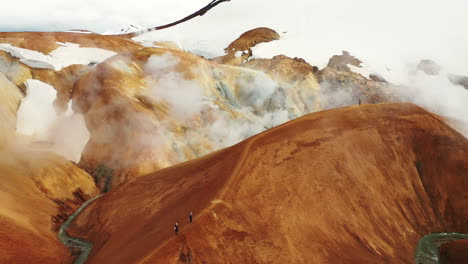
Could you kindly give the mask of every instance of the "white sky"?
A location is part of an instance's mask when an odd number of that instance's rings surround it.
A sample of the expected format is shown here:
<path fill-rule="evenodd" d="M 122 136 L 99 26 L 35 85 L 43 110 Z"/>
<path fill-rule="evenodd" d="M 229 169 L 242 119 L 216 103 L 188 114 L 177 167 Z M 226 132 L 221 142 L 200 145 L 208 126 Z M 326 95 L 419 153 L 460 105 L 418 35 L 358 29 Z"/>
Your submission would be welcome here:
<path fill-rule="evenodd" d="M 280 32 L 287 31 L 282 40 L 262 49 L 270 49 L 270 53 L 284 53 L 289 56 L 303 57 L 312 64 L 322 66 L 330 56 L 344 49 L 370 62 L 385 61 L 389 63 L 409 63 L 424 58 L 434 59 L 446 67 L 447 71 L 468 75 L 468 20 L 466 16 L 468 1 L 464 0 L 278 0 L 232 0 L 216 7 L 205 15 L 170 29 L 149 34 L 146 38 L 175 40 L 190 50 L 200 50 L 206 54 L 219 55 L 223 53 L 223 48 L 244 31 L 261 26 L 270 27 Z M 0 31 L 48 31 L 74 29 L 87 29 L 99 32 L 117 31 L 125 25 L 135 24 L 145 27 L 160 25 L 174 21 L 196 11 L 211 0 L 136 0 L 130 1 L 114 0 L 16 0 L 2 2 L 0 12 Z"/>

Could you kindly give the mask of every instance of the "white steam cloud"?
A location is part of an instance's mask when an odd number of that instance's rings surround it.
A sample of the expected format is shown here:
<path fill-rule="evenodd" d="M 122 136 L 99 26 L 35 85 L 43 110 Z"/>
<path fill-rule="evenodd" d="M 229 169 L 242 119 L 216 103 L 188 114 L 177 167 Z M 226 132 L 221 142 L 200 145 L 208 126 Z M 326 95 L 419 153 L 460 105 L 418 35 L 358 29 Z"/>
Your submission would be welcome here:
<path fill-rule="evenodd" d="M 171 114 L 175 117 L 181 119 L 189 118 L 195 114 L 200 113 L 201 109 L 204 104 L 203 99 L 204 98 L 203 91 L 196 81 L 188 80 L 184 78 L 183 74 L 177 72 L 176 68 L 179 63 L 179 58 L 172 55 L 172 54 L 168 52 L 158 56 L 154 55 L 149 58 L 147 63 L 145 66 L 145 71 L 150 73 L 151 78 L 147 80 L 150 85 L 150 94 L 157 100 L 163 100 L 169 103 L 171 107 Z"/>
<path fill-rule="evenodd" d="M 406 84 L 407 89 L 400 89 L 399 92 L 403 94 L 413 102 L 423 107 L 427 108 L 433 112 L 448 117 L 462 120 L 468 124 L 468 91 L 461 86 L 452 84 L 447 77 L 448 75 L 443 73 L 436 75 L 428 75 L 420 71 L 419 71 L 414 74 L 410 74 Z"/>
<path fill-rule="evenodd" d="M 239 79 L 238 84 L 241 88 L 238 95 L 240 101 L 244 102 L 248 105 L 250 105 L 257 109 L 262 107 L 265 103 L 273 94 L 278 87 L 278 84 L 269 77 L 269 76 L 262 72 L 258 72 L 251 78 L 246 80 L 244 79 Z"/>
<path fill-rule="evenodd" d="M 27 89 L 27 93 L 25 97 L 22 101 L 17 114 L 17 133 L 31 136 L 37 140 L 43 141 L 48 140 L 48 129 L 54 122 L 56 118 L 55 109 L 54 111 L 53 102 L 56 97 L 56 91 L 49 85 L 37 80 L 29 80 L 25 82 Z"/>
<path fill-rule="evenodd" d="M 401 67 L 391 66 L 384 67 L 385 60 L 377 67 L 372 67 L 364 62 L 364 67 L 360 68 L 348 65 L 352 70 L 368 78 L 369 73 L 376 73 L 394 85 L 392 88 L 393 93 L 400 97 L 404 101 L 414 103 L 432 112 L 442 116 L 450 118 L 452 122 L 463 127 L 468 127 L 468 90 L 462 86 L 452 83 L 448 77 L 452 74 L 433 61 L 431 66 L 436 69 L 433 73 L 429 74 L 418 68 L 417 62 L 405 63 L 401 62 Z M 461 131 L 466 138 L 468 135 L 468 131 Z"/>
<path fill-rule="evenodd" d="M 208 152 L 230 146 L 261 132 L 290 120 L 288 112 L 284 109 L 276 109 L 270 112 L 266 108 L 269 101 L 279 88 L 279 84 L 263 72 L 242 68 L 243 74 L 233 83 L 237 88 L 225 86 L 223 92 L 229 93 L 229 97 L 225 93 L 222 97 L 228 97 L 228 103 L 242 118 L 235 118 L 231 112 L 221 110 L 216 104 L 216 95 L 212 94 L 214 89 L 194 80 L 187 80 L 179 67 L 180 59 L 169 52 L 160 55 L 154 55 L 149 58 L 144 69 L 147 75 L 150 96 L 156 100 L 162 100 L 170 104 L 169 114 L 172 118 L 183 122 L 191 117 L 206 113 L 210 116 L 208 123 L 201 126 L 189 122 L 183 125 L 195 125 L 198 129 L 186 131 L 185 139 L 188 145 L 198 146 L 207 140 L 213 144 L 214 149 L 205 149 L 205 152 L 196 154 L 204 154 Z M 212 79 L 202 66 L 190 68 L 191 73 L 197 76 L 196 80 Z M 162 122 L 160 128 L 162 133 L 167 134 L 167 138 L 177 141 L 175 136 L 169 130 L 170 125 Z M 223 75 L 219 68 L 212 73 L 218 81 Z"/>
<path fill-rule="evenodd" d="M 56 92 L 52 86 L 37 80 L 29 80 L 25 82 L 27 89 L 27 95 L 22 101 L 17 113 L 17 134 L 28 136 L 33 143 L 42 142 L 43 146 L 72 161 L 79 162 L 83 150 L 90 136 L 85 124 L 84 118 L 81 114 L 73 113 L 70 106 L 66 112 L 58 114 L 55 110 L 53 103 L 56 98 Z"/>

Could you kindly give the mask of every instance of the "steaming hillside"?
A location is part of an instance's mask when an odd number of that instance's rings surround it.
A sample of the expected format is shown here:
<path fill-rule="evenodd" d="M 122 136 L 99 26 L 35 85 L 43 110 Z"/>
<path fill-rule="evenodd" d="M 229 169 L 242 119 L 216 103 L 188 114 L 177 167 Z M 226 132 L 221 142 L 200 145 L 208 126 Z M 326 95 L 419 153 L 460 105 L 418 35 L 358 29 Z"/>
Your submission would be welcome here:
<path fill-rule="evenodd" d="M 324 188 L 326 174 L 349 178 L 342 183 L 346 187 L 353 177 L 369 177 L 378 172 L 396 182 L 405 174 L 412 183 L 417 181 L 413 162 L 431 163 L 440 168 L 423 183 L 425 190 L 407 191 L 409 185 L 391 187 L 396 196 L 381 194 L 379 202 L 396 199 L 420 203 L 410 217 L 420 218 L 432 207 L 448 220 L 427 218 L 424 227 L 417 227 L 404 216 L 396 216 L 395 221 L 407 221 L 407 230 L 416 229 L 401 247 L 402 253 L 387 253 L 397 247 L 396 243 L 385 244 L 371 232 L 366 250 L 361 245 L 352 247 L 363 254 L 363 259 L 350 253 L 349 261 L 375 260 L 370 253 L 396 261 L 409 259 L 411 247 L 420 235 L 433 231 L 463 231 L 456 219 L 460 207 L 456 199 L 446 197 L 458 193 L 460 170 L 467 167 L 459 158 L 466 155 L 466 138 L 446 126 L 444 121 L 465 134 L 466 128 L 464 76 L 453 75 L 438 69 L 436 63 L 423 62 L 410 69 L 411 83 L 395 82 L 394 72 L 374 68 L 345 51 L 331 58 L 322 70 L 300 58 L 292 58 L 278 54 L 270 59 L 256 57 L 256 49 L 281 41 L 280 33 L 268 28 L 258 28 L 245 32 L 226 47 L 224 56 L 208 58 L 187 51 L 174 42 L 131 39 L 121 35 L 102 35 L 87 31 L 51 32 L 0 32 L 0 169 L 2 180 L 0 188 L 0 263 L 59 263 L 72 259 L 56 237 L 59 226 L 81 203 L 102 192 L 111 191 L 85 211 L 72 233 L 91 239 L 97 246 L 90 259 L 96 263 L 113 262 L 109 254 L 132 263 L 144 255 L 153 263 L 177 261 L 171 249 L 163 247 L 152 256 L 158 245 L 178 246 L 179 241 L 169 240 L 170 225 L 184 209 L 173 187 L 182 182 L 202 181 L 201 189 L 187 188 L 186 196 L 208 188 L 207 196 L 190 202 L 197 213 L 209 208 L 210 200 L 218 200 L 222 190 L 232 202 L 231 213 L 214 204 L 223 219 L 237 215 L 241 218 L 231 225 L 243 227 L 230 233 L 216 224 L 205 246 L 200 241 L 182 245 L 195 250 L 199 260 L 235 261 L 240 256 L 259 262 L 274 259 L 290 262 L 302 262 L 310 257 L 303 252 L 311 240 L 308 234 L 291 230 L 300 226 L 310 227 L 310 236 L 337 235 L 342 228 L 322 222 L 307 222 L 312 216 L 306 210 L 324 210 L 325 199 L 311 209 L 299 199 L 320 200 L 322 196 L 298 186 L 301 179 L 313 190 Z M 296 172 L 289 166 L 282 170 L 285 178 L 277 181 L 266 176 L 272 168 L 262 167 L 237 187 L 247 189 L 239 194 L 225 183 L 238 178 L 233 169 L 270 157 L 286 162 L 299 150 L 301 162 L 293 166 L 306 178 L 294 179 Z M 386 126 L 400 136 L 390 142 L 376 142 L 366 155 L 317 172 L 317 176 L 305 177 L 308 164 L 329 158 L 336 161 L 340 144 L 346 154 L 352 147 L 344 143 L 370 139 L 377 133 L 381 138 L 395 137 L 393 133 L 383 134 L 382 129 Z M 269 216 L 275 205 L 266 203 L 265 197 L 287 195 L 280 187 L 289 185 L 298 196 L 290 200 L 291 205 L 305 210 L 294 223 L 281 218 L 271 225 L 251 213 L 246 201 L 263 208 L 258 214 Z M 146 218 L 133 216 L 126 210 L 147 210 L 147 207 L 128 209 L 128 205 L 149 203 L 158 199 L 162 201 Z M 317 141 L 323 133 L 327 148 L 318 152 L 303 154 L 298 144 Z M 386 163 L 389 159 L 403 164 L 392 173 L 384 172 L 381 165 L 372 170 L 350 164 Z M 95 210 L 105 218 L 121 209 L 126 216 L 108 226 L 92 219 Z M 441 103 L 431 87 L 435 84 L 448 88 L 447 93 L 458 100 L 451 104 Z M 257 138 L 273 142 L 286 153 L 279 153 L 267 148 L 248 148 Z M 247 239 L 249 245 L 233 244 L 224 258 L 211 252 L 228 242 Z M 441 116 L 435 116 L 412 105 L 382 105 L 378 103 L 414 101 Z M 167 205 L 160 196 L 165 192 L 171 192 L 171 207 L 178 209 L 165 216 Z M 260 191 L 257 180 L 267 184 L 272 191 L 257 199 L 252 194 Z M 379 189 L 380 180 L 349 193 L 350 198 L 361 191 Z M 157 229 L 151 230 L 151 243 L 142 226 L 149 226 L 146 221 L 160 221 Z M 345 205 L 339 203 L 329 217 L 338 221 L 342 215 Z M 372 157 L 383 147 L 396 149 L 385 156 Z M 364 226 L 351 225 L 345 228 L 347 233 L 362 232 Z M 441 177 L 448 185 L 439 190 L 432 177 Z M 312 114 L 323 110 L 359 104 L 364 106 Z M 201 237 L 206 230 L 198 223 L 191 232 Z M 305 115 L 309 116 L 277 129 L 273 127 Z M 428 142 L 434 143 L 425 157 L 421 149 Z M 159 176 L 173 170 L 175 174 L 161 182 Z M 382 230 L 404 232 L 388 223 Z M 259 237 L 258 228 L 271 233 L 271 237 Z M 448 212 L 438 203 L 444 200 L 453 211 Z M 208 213 L 198 222 L 212 224 Z M 281 239 L 270 232 L 281 226 Z M 241 141 L 267 130 L 272 130 L 246 142 Z M 121 245 L 135 241 L 135 246 L 122 250 Z M 192 159 L 184 166 L 160 170 Z M 243 153 L 248 149 L 258 153 L 248 158 Z M 340 241 L 330 246 L 345 246 L 351 240 Z M 315 120 L 312 127 L 301 124 L 310 119 Z M 114 231 L 120 236 L 118 243 L 111 239 Z M 369 201 L 369 206 L 382 209 L 381 205 Z M 444 153 L 445 159 L 435 155 L 437 149 Z M 433 197 L 416 201 L 418 195 Z M 436 197 L 427 188 L 437 188 Z M 305 144 L 316 151 L 316 143 Z M 415 152 L 413 159 L 402 154 Z M 240 142 L 236 147 L 215 152 Z M 290 211 L 277 211 L 281 215 L 289 215 Z M 341 140 L 339 130 L 347 131 Z M 324 183 L 315 185 L 318 176 Z M 189 170 L 184 175 L 176 170 Z M 323 254 L 316 260 L 325 261 Z M 357 214 L 360 222 L 365 217 Z M 128 231 L 125 238 L 121 230 Z"/>
<path fill-rule="evenodd" d="M 99 184 L 102 189 L 106 189 L 142 174 L 182 162 L 233 144 L 267 129 L 314 111 L 360 103 L 373 103 L 399 100 L 391 94 L 391 88 L 380 82 L 368 79 L 347 69 L 343 70 L 335 64 L 321 71 L 301 59 L 278 56 L 271 59 L 251 59 L 251 48 L 260 42 L 275 40 L 280 36 L 271 29 L 261 28 L 245 33 L 228 47 L 226 56 L 211 61 L 183 51 L 170 43 L 154 43 L 152 48 L 147 48 L 138 43 L 114 36 L 106 36 L 89 33 L 12 33 L 3 35 L 4 41 L 10 43 L 1 45 L 5 79 L 26 95 L 18 111 L 17 133 L 33 136 L 29 140 L 49 142 L 52 150 L 80 164 L 78 165 L 90 173 L 99 168 L 114 172 L 111 179 L 104 179 Z"/>

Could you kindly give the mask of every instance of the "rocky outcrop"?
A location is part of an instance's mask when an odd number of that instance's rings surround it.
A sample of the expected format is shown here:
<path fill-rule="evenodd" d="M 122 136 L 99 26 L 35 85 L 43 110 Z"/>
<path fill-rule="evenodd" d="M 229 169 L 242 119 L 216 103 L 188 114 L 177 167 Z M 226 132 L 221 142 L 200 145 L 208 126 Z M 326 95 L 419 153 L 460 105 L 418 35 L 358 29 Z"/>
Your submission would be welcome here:
<path fill-rule="evenodd" d="M 428 75 L 439 75 L 441 70 L 441 67 L 435 61 L 426 59 L 425 60 L 421 60 L 417 66 L 416 65 L 417 70 L 421 71 Z"/>
<path fill-rule="evenodd" d="M 327 67 L 335 69 L 339 71 L 351 71 L 348 65 L 352 65 L 358 67 L 361 65 L 362 61 L 361 61 L 353 56 L 347 51 L 342 51 L 342 55 L 335 55 L 331 57 L 328 63 Z"/>
<path fill-rule="evenodd" d="M 466 76 L 450 74 L 448 77 L 449 79 L 453 84 L 463 86 L 467 91 L 468 89 L 468 77 Z"/>
<path fill-rule="evenodd" d="M 226 55 L 221 57 L 215 58 L 214 61 L 225 64 L 233 65 L 237 65 L 241 64 L 245 61 L 252 56 L 252 48 L 260 43 L 268 42 L 280 39 L 280 35 L 275 31 L 269 28 L 262 27 L 260 28 L 253 29 L 244 33 L 231 43 L 225 50 Z"/>

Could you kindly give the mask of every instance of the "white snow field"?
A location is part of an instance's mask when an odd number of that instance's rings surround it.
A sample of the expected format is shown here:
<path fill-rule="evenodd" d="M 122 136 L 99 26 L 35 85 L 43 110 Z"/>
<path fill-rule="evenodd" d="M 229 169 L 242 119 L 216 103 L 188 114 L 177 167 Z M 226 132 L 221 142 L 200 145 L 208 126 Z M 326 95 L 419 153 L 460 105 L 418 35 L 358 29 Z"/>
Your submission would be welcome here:
<path fill-rule="evenodd" d="M 80 64 L 99 63 L 117 54 L 115 52 L 98 48 L 94 48 L 80 47 L 80 44 L 56 42 L 61 46 L 46 55 L 37 51 L 16 47 L 6 43 L 0 43 L 0 50 L 10 53 L 13 57 L 19 58 L 21 62 L 31 67 L 38 68 L 45 68 L 59 70 L 65 67 L 75 64 Z"/>

